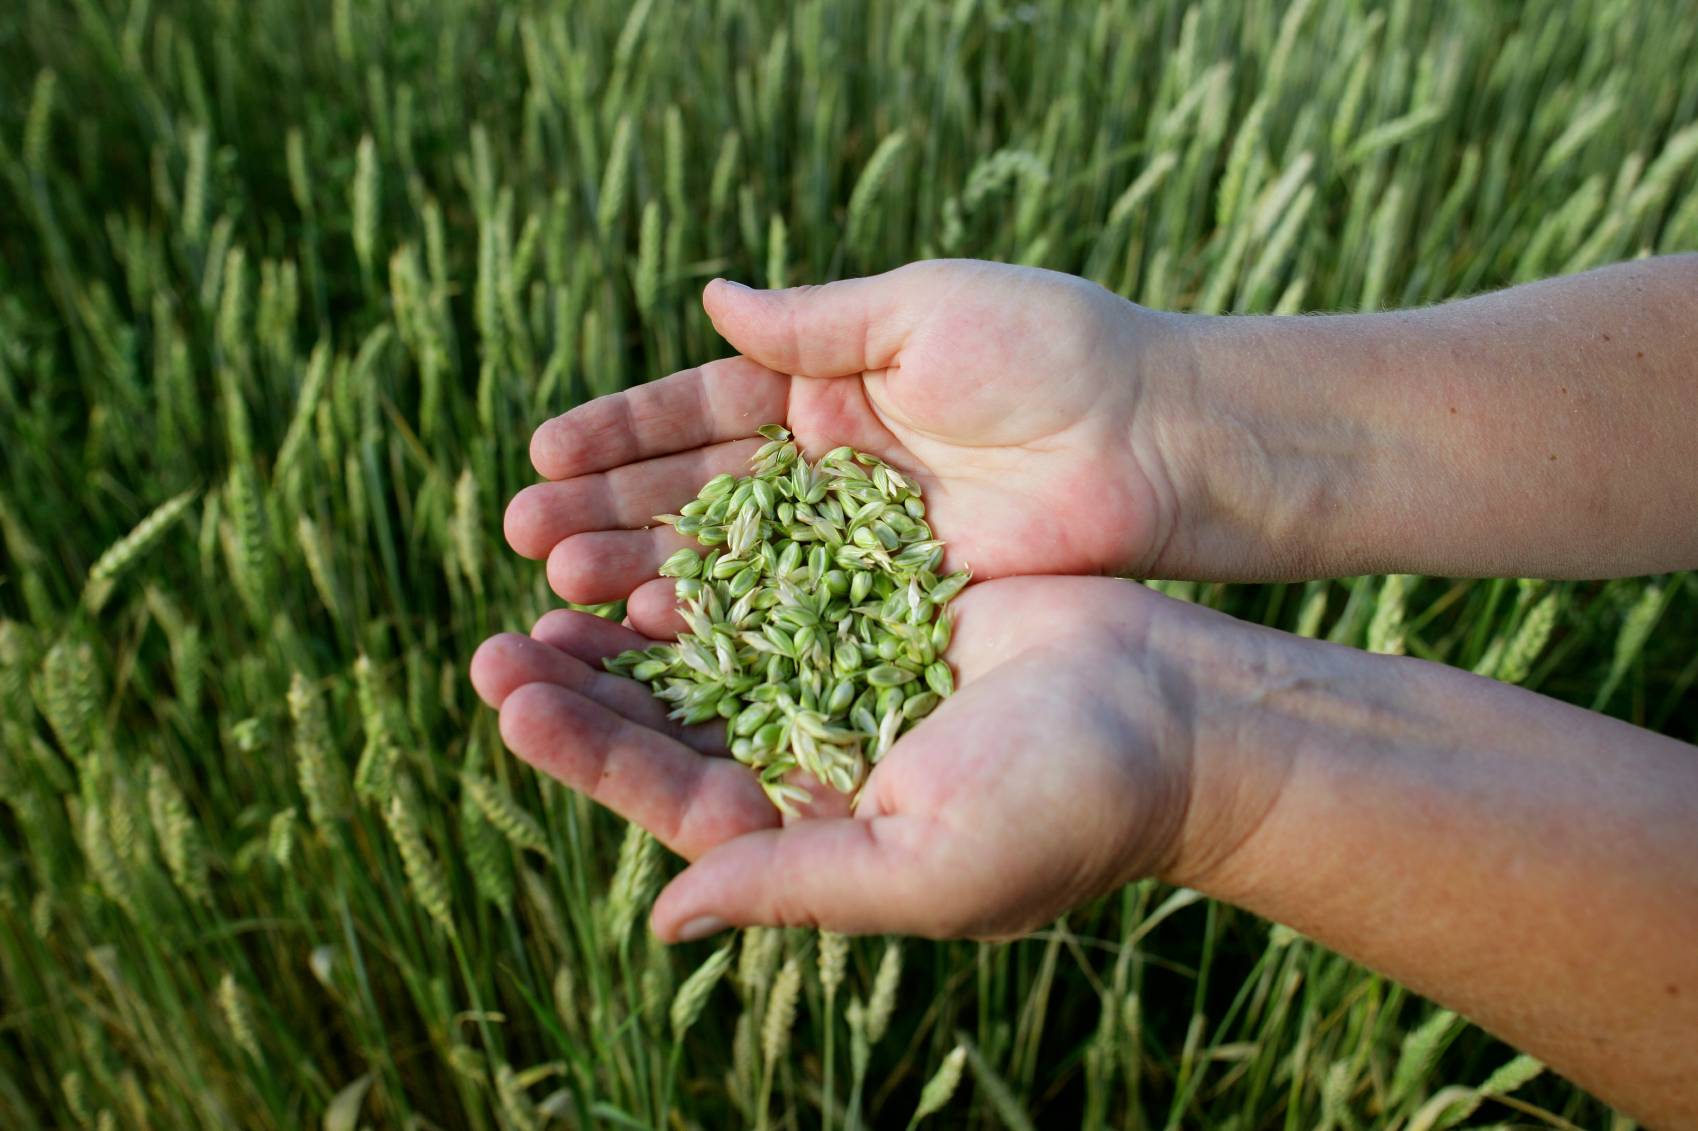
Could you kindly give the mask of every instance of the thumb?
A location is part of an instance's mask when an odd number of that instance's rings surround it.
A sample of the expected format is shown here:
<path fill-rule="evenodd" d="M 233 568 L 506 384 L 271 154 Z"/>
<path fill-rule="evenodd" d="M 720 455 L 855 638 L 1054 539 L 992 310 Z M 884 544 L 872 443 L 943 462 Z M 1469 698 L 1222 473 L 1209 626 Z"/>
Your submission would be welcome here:
<path fill-rule="evenodd" d="M 654 933 L 666 942 L 691 941 L 730 927 L 751 925 L 816 926 L 847 934 L 902 933 L 936 936 L 951 932 L 947 902 L 960 885 L 948 884 L 929 822 L 910 815 L 804 820 L 786 826 L 742 835 L 715 846 L 673 880 L 656 900 L 651 917 Z"/>
<path fill-rule="evenodd" d="M 703 304 L 716 329 L 738 352 L 773 370 L 792 375 L 822 378 L 855 375 L 886 368 L 896 356 L 910 328 L 912 305 L 906 298 L 906 278 L 899 269 L 883 275 L 775 290 L 757 290 L 723 279 L 715 279 L 704 289 Z"/>

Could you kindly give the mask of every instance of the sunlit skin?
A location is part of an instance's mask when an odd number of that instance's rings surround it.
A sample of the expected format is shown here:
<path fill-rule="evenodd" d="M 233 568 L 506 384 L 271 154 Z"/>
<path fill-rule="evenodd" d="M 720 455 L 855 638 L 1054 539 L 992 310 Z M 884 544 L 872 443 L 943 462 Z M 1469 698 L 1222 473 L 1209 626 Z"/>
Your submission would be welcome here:
<path fill-rule="evenodd" d="M 590 404 L 540 426 L 532 441 L 533 462 L 547 481 L 520 492 L 505 516 L 509 541 L 522 555 L 547 560 L 551 583 L 562 597 L 582 604 L 622 598 L 675 549 L 694 543 L 651 521 L 653 515 L 674 510 L 714 473 L 745 471 L 755 427 L 781 420 L 814 457 L 842 443 L 879 455 L 920 480 L 935 530 L 948 531 L 946 569 L 970 564 L 976 575 L 1137 572 L 1154 556 L 1170 512 L 1155 440 L 1140 424 L 1144 385 L 1133 362 L 1137 335 L 1158 332 L 1165 319 L 1071 276 L 972 262 L 911 264 L 857 293 L 852 284 L 836 284 L 817 315 L 765 311 L 766 296 L 721 281 L 710 285 L 703 300 L 720 331 L 748 355 L 720 360 Z M 786 317 L 808 326 L 805 334 L 783 328 Z M 807 287 L 786 302 L 809 303 Z"/>
<path fill-rule="evenodd" d="M 974 585 L 956 603 L 957 626 L 950 653 L 960 688 L 921 726 L 898 741 L 865 782 L 854 819 L 818 819 L 845 815 L 843 797 L 814 784 L 820 804 L 784 828 L 750 772 L 723 755 L 723 726 L 682 729 L 665 721 L 662 707 L 638 684 L 598 672 L 600 659 L 611 651 L 650 643 L 637 631 L 569 610 L 547 614 L 529 637 L 510 633 L 488 641 L 473 662 L 473 679 L 483 699 L 500 709 L 503 738 L 521 757 L 646 827 L 698 869 L 688 885 L 673 888 L 656 908 L 656 927 L 672 938 L 703 910 L 739 922 L 825 923 L 847 931 L 1009 937 L 1028 931 L 1103 890 L 1173 865 L 1190 787 L 1190 767 L 1165 732 L 1179 723 L 1166 705 L 1159 673 L 1140 670 L 1135 658 L 1147 615 L 1169 606 L 1120 600 L 1131 587 L 1104 578 L 1019 578 Z M 1041 639 L 1021 630 L 1038 619 L 1047 626 Z M 1071 814 L 1065 823 L 1047 819 L 1059 809 Z"/>
<path fill-rule="evenodd" d="M 1698 369 L 1698 257 L 1673 257 L 1593 272 L 1418 312 L 1321 318 L 1194 319 L 1148 312 L 1066 276 L 984 264 L 927 263 L 868 280 L 767 294 L 714 283 L 704 297 L 715 324 L 741 355 L 579 407 L 538 429 L 532 455 L 546 483 L 524 490 L 507 513 L 507 535 L 571 601 L 630 600 L 625 626 L 566 610 L 484 643 L 471 675 L 518 757 L 644 826 L 691 863 L 656 900 L 650 925 L 667 942 L 757 922 L 939 937 L 1012 938 L 1131 879 L 1155 874 L 1278 920 L 1458 1010 L 1654 1127 L 1698 1123 L 1698 749 L 1454 668 L 1290 637 L 1091 573 L 1131 572 L 1227 578 L 1321 576 L 1372 569 L 1587 577 L 1698 565 Z M 784 421 L 814 453 L 842 442 L 875 452 L 921 479 L 935 529 L 978 578 L 955 602 L 958 693 L 894 745 L 867 781 L 855 812 L 831 792 L 786 825 L 745 768 L 723 756 L 719 727 L 677 729 L 643 686 L 600 671 L 602 657 L 677 633 L 670 585 L 653 568 L 684 540 L 646 521 L 685 502 L 712 473 L 739 470 L 767 421 Z"/>

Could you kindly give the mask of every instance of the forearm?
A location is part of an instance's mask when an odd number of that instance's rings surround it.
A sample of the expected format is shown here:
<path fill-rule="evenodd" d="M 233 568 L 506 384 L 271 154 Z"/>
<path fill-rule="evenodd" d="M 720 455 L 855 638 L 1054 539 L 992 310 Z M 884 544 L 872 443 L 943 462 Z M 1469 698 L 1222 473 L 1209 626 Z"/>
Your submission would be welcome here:
<path fill-rule="evenodd" d="M 1159 564 L 1164 574 L 1220 574 L 1217 562 L 1236 562 L 1231 578 L 1266 579 L 1390 572 L 1469 576 L 1595 577 L 1659 572 L 1698 564 L 1698 255 L 1628 263 L 1425 309 L 1364 315 L 1177 318 L 1165 357 L 1195 426 L 1175 426 L 1179 481 L 1195 485 L 1184 527 Z"/>
<path fill-rule="evenodd" d="M 1230 685 L 1229 704 L 1210 711 L 1199 733 L 1197 794 L 1179 881 L 1286 924 L 1446 1004 L 1656 1127 L 1698 1123 L 1698 749 L 1508 686 L 1417 660 L 1371 657 L 1328 645 L 1278 641 L 1252 667 L 1209 679 Z"/>

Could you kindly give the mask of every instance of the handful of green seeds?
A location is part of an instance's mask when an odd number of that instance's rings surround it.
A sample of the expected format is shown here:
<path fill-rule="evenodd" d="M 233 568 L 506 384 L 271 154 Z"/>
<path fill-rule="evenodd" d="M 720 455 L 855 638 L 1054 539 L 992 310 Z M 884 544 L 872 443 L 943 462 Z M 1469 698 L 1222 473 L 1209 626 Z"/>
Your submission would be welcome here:
<path fill-rule="evenodd" d="M 810 465 L 783 427 L 768 424 L 747 476 L 716 475 L 678 515 L 655 516 L 701 544 L 706 553 L 683 548 L 661 565 L 660 575 L 674 578 L 687 630 L 674 642 L 622 653 L 604 662 L 609 671 L 645 682 L 670 707 L 669 717 L 690 725 L 724 718 L 731 756 L 754 769 L 774 805 L 790 816 L 808 793 L 783 779 L 796 768 L 851 796 L 899 735 L 933 710 L 954 688 L 953 674 L 944 658 L 953 624 L 946 606 L 970 580 L 967 570 L 938 577 L 944 546 L 931 532 L 917 483 L 873 456 L 840 446 Z"/>

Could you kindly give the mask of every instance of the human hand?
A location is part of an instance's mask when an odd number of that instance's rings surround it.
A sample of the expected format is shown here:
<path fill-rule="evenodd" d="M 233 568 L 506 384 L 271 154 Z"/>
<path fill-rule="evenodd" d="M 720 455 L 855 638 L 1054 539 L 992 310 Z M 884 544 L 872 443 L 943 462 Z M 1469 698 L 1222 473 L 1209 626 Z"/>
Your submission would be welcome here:
<path fill-rule="evenodd" d="M 600 671 L 601 657 L 671 633 L 669 609 L 633 609 L 634 630 L 571 610 L 546 614 L 531 638 L 511 633 L 488 641 L 473 660 L 472 677 L 483 699 L 500 710 L 502 736 L 517 756 L 644 826 L 693 863 L 657 900 L 652 919 L 657 934 L 671 942 L 745 924 L 818 925 L 849 933 L 900 932 L 936 937 L 1009 938 L 1041 925 L 1077 904 L 1145 874 L 1184 880 L 1209 868 L 1233 843 L 1232 830 L 1273 802 L 1278 774 L 1238 775 L 1223 806 L 1198 788 L 1228 777 L 1195 764 L 1194 713 L 1203 708 L 1191 664 L 1219 673 L 1242 665 L 1274 634 L 1168 599 L 1131 583 L 1099 578 L 1015 578 L 971 585 L 952 606 L 957 621 L 949 657 L 959 671 L 959 691 L 892 747 L 865 782 L 853 817 L 839 795 L 817 785 L 818 805 L 784 824 L 749 769 L 721 755 L 723 727 L 678 728 L 641 684 Z"/>
<path fill-rule="evenodd" d="M 687 539 L 651 520 L 686 502 L 715 473 L 743 473 L 758 425 L 781 421 L 814 457 L 843 443 L 877 455 L 920 480 L 934 527 L 947 542 L 945 571 L 969 564 L 979 578 L 1024 574 L 1144 573 L 1170 537 L 1178 508 L 1163 451 L 1163 415 L 1139 359 L 1172 322 L 1078 278 L 1054 272 L 975 261 L 931 261 L 862 279 L 764 293 L 716 280 L 703 299 L 717 329 L 743 354 L 587 403 L 540 426 L 532 440 L 533 463 L 549 481 L 521 491 L 506 513 L 507 538 L 519 553 L 547 561 L 551 585 L 565 599 L 585 603 L 624 599 Z"/>

